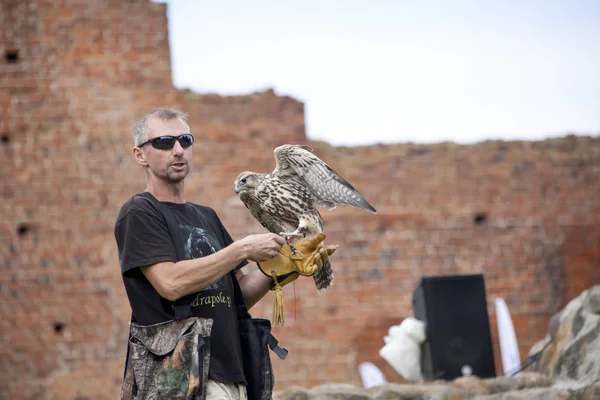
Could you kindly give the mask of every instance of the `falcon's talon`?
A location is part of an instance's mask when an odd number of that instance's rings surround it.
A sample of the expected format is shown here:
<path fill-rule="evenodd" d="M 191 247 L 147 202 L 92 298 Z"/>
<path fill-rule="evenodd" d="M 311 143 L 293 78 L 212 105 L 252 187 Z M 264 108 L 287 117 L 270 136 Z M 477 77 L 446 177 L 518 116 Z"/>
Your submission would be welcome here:
<path fill-rule="evenodd" d="M 298 231 L 294 231 L 296 232 L 280 232 L 279 235 L 285 238 L 289 242 L 287 243 L 291 242 L 291 238 L 303 238 L 304 236 L 304 234 Z"/>
<path fill-rule="evenodd" d="M 290 238 L 296 237 L 297 238 L 303 238 L 306 236 L 307 228 L 307 224 L 305 220 L 301 219 L 298 226 L 296 230 L 292 232 L 280 232 L 279 235 L 285 237 L 287 241 L 288 239 L 288 244 L 292 243 L 291 242 Z"/>

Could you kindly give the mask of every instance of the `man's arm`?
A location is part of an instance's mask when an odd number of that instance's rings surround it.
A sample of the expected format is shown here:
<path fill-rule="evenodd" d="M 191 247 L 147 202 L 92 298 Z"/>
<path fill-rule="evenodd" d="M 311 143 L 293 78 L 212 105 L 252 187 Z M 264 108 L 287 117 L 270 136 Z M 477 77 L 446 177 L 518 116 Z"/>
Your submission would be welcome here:
<path fill-rule="evenodd" d="M 164 262 L 140 268 L 142 272 L 161 296 L 168 300 L 173 301 L 190 294 L 195 293 L 207 287 L 220 279 L 244 260 L 259 261 L 264 261 L 273 257 L 277 254 L 285 241 L 281 236 L 269 233 L 254 235 L 250 235 L 236 242 L 213 254 L 199 258 L 175 262 Z"/>
<path fill-rule="evenodd" d="M 267 276 L 257 269 L 246 274 L 242 271 L 237 271 L 236 276 L 243 294 L 244 299 L 247 309 L 249 309 L 255 305 L 259 300 L 263 298 L 270 289 L 273 283 L 272 278 Z"/>

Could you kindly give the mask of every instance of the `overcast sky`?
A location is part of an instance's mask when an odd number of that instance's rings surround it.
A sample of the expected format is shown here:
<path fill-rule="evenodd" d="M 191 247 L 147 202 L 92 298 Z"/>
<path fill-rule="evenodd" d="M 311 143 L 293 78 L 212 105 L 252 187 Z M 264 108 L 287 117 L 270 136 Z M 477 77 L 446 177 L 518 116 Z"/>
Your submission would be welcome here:
<path fill-rule="evenodd" d="M 307 133 L 311 139 L 346 145 L 397 142 L 429 143 L 449 140 L 461 143 L 471 143 L 487 139 L 537 139 L 569 133 L 600 134 L 600 0 L 413 0 L 304 0 L 300 1 L 266 0 L 245 1 L 167 0 L 174 81 L 176 87 L 223 94 L 242 94 L 272 88 L 279 94 L 291 96 L 305 102 Z"/>

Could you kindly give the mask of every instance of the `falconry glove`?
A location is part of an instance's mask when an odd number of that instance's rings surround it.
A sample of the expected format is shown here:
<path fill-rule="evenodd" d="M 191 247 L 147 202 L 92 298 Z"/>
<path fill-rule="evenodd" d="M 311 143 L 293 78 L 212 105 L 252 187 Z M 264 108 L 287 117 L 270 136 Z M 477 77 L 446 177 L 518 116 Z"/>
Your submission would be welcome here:
<path fill-rule="evenodd" d="M 318 272 L 318 271 L 328 259 L 329 255 L 333 254 L 338 246 L 334 245 L 324 246 L 320 244 L 327 236 L 321 233 L 311 238 L 303 238 L 295 241 L 290 245 L 284 244 L 279 253 L 275 257 L 258 263 L 260 270 L 266 275 L 270 277 L 274 277 L 274 287 L 276 282 L 280 286 L 284 286 L 294 281 L 300 275 L 307 276 L 311 276 Z"/>
<path fill-rule="evenodd" d="M 322 246 L 321 242 L 325 239 L 326 235 L 320 233 L 315 236 L 310 238 L 305 238 L 294 241 L 291 245 L 284 244 L 279 253 L 274 257 L 268 260 L 257 263 L 262 272 L 273 279 L 273 285 L 271 289 L 276 292 L 273 321 L 275 325 L 283 325 L 284 321 L 283 316 L 283 300 L 282 287 L 296 280 L 300 275 L 307 276 L 311 276 L 318 272 L 327 261 L 329 257 L 337 250 L 338 246 L 334 245 Z"/>

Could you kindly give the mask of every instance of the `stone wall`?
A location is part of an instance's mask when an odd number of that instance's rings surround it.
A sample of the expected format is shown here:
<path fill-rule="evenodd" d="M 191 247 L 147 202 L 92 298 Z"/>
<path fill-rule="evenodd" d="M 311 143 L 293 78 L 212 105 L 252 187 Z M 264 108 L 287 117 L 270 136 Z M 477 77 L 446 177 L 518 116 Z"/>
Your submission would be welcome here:
<path fill-rule="evenodd" d="M 215 207 L 234 238 L 263 230 L 233 194 L 233 178 L 243 170 L 269 171 L 275 166 L 271 149 L 282 143 L 308 144 L 356 187 L 379 211 L 376 216 L 342 206 L 333 212 L 323 211 L 329 243 L 341 244 L 334 257 L 335 281 L 332 289 L 318 296 L 310 280 L 300 280 L 285 290 L 286 325 L 274 331 L 291 353 L 287 361 L 274 360 L 278 389 L 296 385 L 309 387 L 330 382 L 359 383 L 357 364 L 373 360 L 392 382 L 399 379 L 377 354 L 388 328 L 412 314 L 411 295 L 421 275 L 484 272 L 496 354 L 498 350 L 492 304 L 497 295 L 505 298 L 513 315 L 523 356 L 547 331 L 548 318 L 569 300 L 600 279 L 600 138 L 571 136 L 538 142 L 486 142 L 464 147 L 450 143 L 431 145 L 402 144 L 339 148 L 306 139 L 303 103 L 270 91 L 226 97 L 173 89 L 165 5 L 144 1 L 31 1 L 1 0 L 0 7 L 0 175 L 1 184 L 0 259 L 0 393 L 8 398 L 116 398 L 119 388 L 130 312 L 120 277 L 113 234 L 113 222 L 120 205 L 132 194 L 145 189 L 143 174 L 131 157 L 131 132 L 136 119 L 156 106 L 178 107 L 189 113 L 192 130 L 198 139 L 194 147 L 195 166 L 186 186 L 189 200 Z M 271 317 L 271 294 L 252 311 L 256 316 Z"/>

